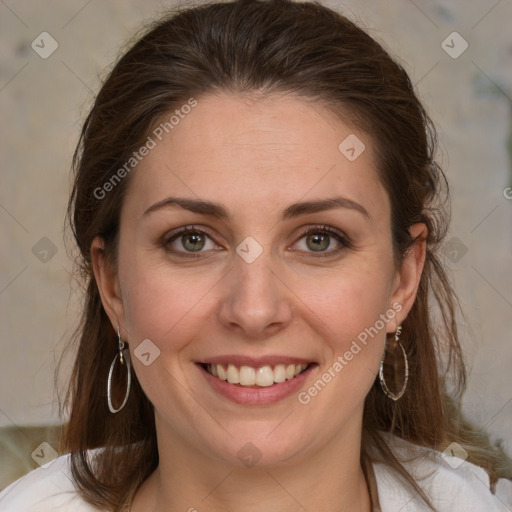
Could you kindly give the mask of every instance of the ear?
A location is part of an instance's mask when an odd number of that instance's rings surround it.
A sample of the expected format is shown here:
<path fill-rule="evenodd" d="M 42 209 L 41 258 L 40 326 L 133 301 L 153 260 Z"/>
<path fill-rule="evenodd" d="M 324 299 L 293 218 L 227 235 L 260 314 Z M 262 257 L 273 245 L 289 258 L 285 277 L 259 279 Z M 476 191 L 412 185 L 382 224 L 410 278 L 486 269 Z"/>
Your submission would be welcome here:
<path fill-rule="evenodd" d="M 103 306 L 110 320 L 115 331 L 117 331 L 118 326 L 124 327 L 124 308 L 121 296 L 121 291 L 118 280 L 117 271 L 111 263 L 105 258 L 104 241 L 100 236 L 94 238 L 91 244 L 91 259 L 95 278 L 98 288 Z"/>
<path fill-rule="evenodd" d="M 393 332 L 400 323 L 406 318 L 414 303 L 418 289 L 425 262 L 426 254 L 426 240 L 428 233 L 427 226 L 423 223 L 418 223 L 411 226 L 409 230 L 414 242 L 408 250 L 402 263 L 401 267 L 397 270 L 393 286 L 393 292 L 391 300 L 391 304 L 399 304 L 403 307 L 396 316 L 396 324 L 394 330 L 389 332 Z"/>

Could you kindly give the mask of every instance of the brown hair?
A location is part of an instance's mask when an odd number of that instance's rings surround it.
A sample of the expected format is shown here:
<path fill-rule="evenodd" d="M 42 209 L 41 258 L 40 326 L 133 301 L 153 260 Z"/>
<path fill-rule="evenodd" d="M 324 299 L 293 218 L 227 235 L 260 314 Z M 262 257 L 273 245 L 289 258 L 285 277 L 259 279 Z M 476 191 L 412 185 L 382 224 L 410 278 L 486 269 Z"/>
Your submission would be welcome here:
<path fill-rule="evenodd" d="M 98 507 L 118 511 L 158 464 L 153 408 L 135 378 L 126 408 L 114 416 L 107 410 L 106 385 L 109 366 L 117 351 L 116 335 L 103 308 L 92 270 L 90 248 L 95 236 L 104 238 L 106 259 L 115 266 L 120 212 L 130 174 L 114 186 L 101 200 L 95 192 L 115 174 L 146 139 L 161 118 L 193 97 L 216 91 L 265 94 L 292 93 L 324 104 L 349 124 L 370 136 L 375 146 L 379 176 L 391 199 L 393 247 L 398 266 L 413 242 L 407 229 L 414 223 L 424 222 L 428 228 L 426 261 L 415 303 L 403 325 L 403 338 L 411 370 L 406 394 L 396 403 L 386 398 L 376 381 L 367 397 L 364 415 L 362 454 L 394 467 L 428 503 L 428 499 L 379 435 L 380 430 L 392 433 L 414 443 L 439 450 L 456 440 L 470 453 L 469 460 L 486 468 L 494 480 L 500 472 L 500 455 L 483 436 L 481 440 L 462 418 L 457 405 L 465 385 L 465 372 L 456 326 L 458 303 L 437 252 L 447 230 L 448 220 L 446 178 L 434 160 L 437 136 L 429 118 L 415 94 L 407 73 L 376 41 L 343 16 L 319 4 L 256 0 L 204 5 L 168 15 L 151 26 L 119 60 L 104 83 L 85 122 L 73 162 L 75 181 L 67 213 L 79 251 L 78 265 L 87 290 L 82 322 L 77 330 L 80 340 L 69 393 L 70 415 L 67 431 L 67 446 L 71 453 L 73 479 L 87 501 Z M 104 446 L 92 458 L 90 449 Z M 453 392 L 447 393 L 447 377 Z M 433 317 L 433 303 L 438 314 Z"/>

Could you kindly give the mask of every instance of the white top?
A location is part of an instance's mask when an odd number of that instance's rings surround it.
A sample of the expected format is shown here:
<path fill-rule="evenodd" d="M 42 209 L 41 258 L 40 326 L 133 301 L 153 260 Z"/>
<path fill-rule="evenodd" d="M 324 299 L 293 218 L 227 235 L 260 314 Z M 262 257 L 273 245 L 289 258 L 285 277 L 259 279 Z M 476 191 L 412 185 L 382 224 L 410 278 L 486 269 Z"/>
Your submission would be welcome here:
<path fill-rule="evenodd" d="M 413 445 L 399 440 L 396 449 L 398 453 L 421 456 L 403 464 L 432 501 L 438 512 L 512 512 L 512 481 L 504 479 L 498 481 L 494 496 L 490 491 L 488 474 L 483 469 L 456 457 Z M 69 464 L 69 455 L 64 455 L 29 473 L 12 484 L 0 493 L 0 512 L 99 512 L 96 508 L 86 503 L 78 496 L 71 479 Z M 395 471 L 383 464 L 374 462 L 373 466 L 380 505 L 374 503 L 374 511 L 387 512 L 426 512 L 430 510 L 419 497 L 400 480 Z"/>

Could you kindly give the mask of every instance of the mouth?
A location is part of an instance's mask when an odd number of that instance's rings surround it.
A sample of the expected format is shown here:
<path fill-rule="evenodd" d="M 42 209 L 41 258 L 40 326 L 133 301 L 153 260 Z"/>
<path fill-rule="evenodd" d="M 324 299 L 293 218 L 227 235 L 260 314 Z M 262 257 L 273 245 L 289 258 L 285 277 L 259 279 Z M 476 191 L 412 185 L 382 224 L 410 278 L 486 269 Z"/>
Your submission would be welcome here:
<path fill-rule="evenodd" d="M 316 366 L 316 363 L 287 364 L 283 363 L 281 364 L 257 366 L 238 365 L 225 363 L 198 363 L 207 373 L 219 380 L 224 381 L 237 387 L 256 388 L 270 387 L 296 378 L 314 366 Z"/>

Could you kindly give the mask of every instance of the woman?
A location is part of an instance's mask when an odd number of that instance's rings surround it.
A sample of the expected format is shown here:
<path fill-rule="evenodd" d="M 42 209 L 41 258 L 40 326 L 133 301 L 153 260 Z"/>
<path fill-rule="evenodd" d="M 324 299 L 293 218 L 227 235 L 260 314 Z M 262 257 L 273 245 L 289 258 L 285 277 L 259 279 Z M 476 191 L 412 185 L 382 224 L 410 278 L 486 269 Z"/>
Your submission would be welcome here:
<path fill-rule="evenodd" d="M 458 404 L 466 379 L 455 321 L 457 302 L 436 252 L 448 228 L 443 196 L 446 179 L 434 160 L 435 132 L 405 73 L 375 41 L 344 17 L 318 4 L 279 1 L 220 3 L 189 9 L 158 21 L 119 61 L 104 84 L 85 123 L 74 163 L 76 178 L 68 212 L 88 289 L 71 387 L 67 447 L 70 453 L 19 480 L 0 495 L 1 510 L 156 511 L 399 511 L 510 511 L 512 484 L 502 476 L 505 456 L 463 421 Z"/>

